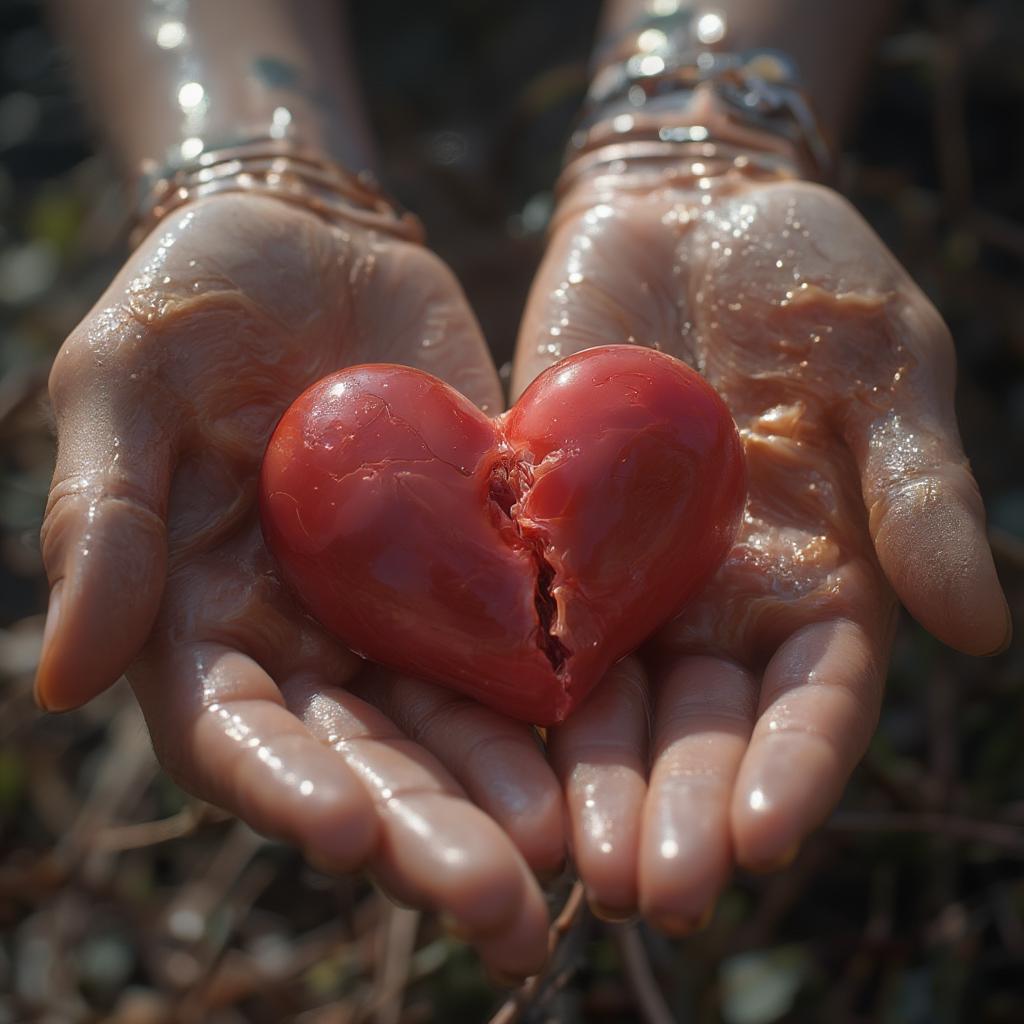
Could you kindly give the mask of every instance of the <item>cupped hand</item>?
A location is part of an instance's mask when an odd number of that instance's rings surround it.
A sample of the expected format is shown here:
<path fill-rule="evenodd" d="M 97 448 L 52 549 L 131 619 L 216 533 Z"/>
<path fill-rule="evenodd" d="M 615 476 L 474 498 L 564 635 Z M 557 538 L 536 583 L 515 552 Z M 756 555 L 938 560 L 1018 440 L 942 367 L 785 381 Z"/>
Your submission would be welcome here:
<path fill-rule="evenodd" d="M 149 236 L 56 357 L 50 383 L 59 436 L 58 461 L 42 534 L 44 559 L 53 590 L 36 690 L 43 705 L 57 710 L 83 703 L 127 671 L 164 766 L 185 789 L 236 813 L 260 831 L 297 843 L 316 864 L 337 872 L 367 865 L 379 883 L 399 900 L 444 911 L 496 971 L 520 976 L 540 968 L 546 946 L 546 910 L 531 870 L 555 871 L 563 855 L 562 801 L 558 786 L 529 729 L 445 691 L 372 668 L 327 636 L 285 593 L 265 552 L 256 517 L 256 481 L 267 438 L 281 412 L 307 385 L 340 366 L 363 362 L 402 362 L 436 373 L 492 413 L 501 408 L 500 386 L 473 315 L 449 270 L 426 249 L 379 232 L 329 223 L 300 208 L 266 196 L 223 194 L 177 210 Z"/>
<path fill-rule="evenodd" d="M 748 505 L 736 544 L 709 588 L 638 657 L 618 664 L 584 708 L 551 735 L 551 758 L 566 788 L 576 864 L 594 904 L 613 916 L 640 908 L 654 923 L 681 934 L 703 921 L 736 863 L 754 869 L 780 865 L 830 812 L 869 740 L 879 713 L 897 597 L 937 638 L 969 654 L 991 654 L 1009 642 L 1009 617 L 986 540 L 982 503 L 959 440 L 953 408 L 955 369 L 951 337 L 934 308 L 850 205 L 829 189 L 790 180 L 756 181 L 735 171 L 714 179 L 652 172 L 582 183 L 562 203 L 521 327 L 513 390 L 516 394 L 547 364 L 580 348 L 612 342 L 656 346 L 696 366 L 722 394 L 742 431 L 749 475 Z"/>

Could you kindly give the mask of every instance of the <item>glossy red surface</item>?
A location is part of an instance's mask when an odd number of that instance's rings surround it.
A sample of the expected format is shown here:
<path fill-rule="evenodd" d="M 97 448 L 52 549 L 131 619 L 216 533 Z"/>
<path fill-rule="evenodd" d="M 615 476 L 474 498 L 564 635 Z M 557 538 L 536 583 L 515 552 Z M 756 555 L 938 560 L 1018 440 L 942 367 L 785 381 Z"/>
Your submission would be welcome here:
<path fill-rule="evenodd" d="M 492 421 L 446 384 L 420 371 L 396 365 L 357 365 L 313 384 L 285 413 L 269 443 L 260 480 L 263 533 L 284 577 L 313 616 L 354 650 L 382 664 L 451 686 L 513 716 L 544 725 L 562 720 L 617 659 L 630 652 L 684 605 L 715 571 L 732 544 L 745 496 L 742 448 L 729 412 L 712 388 L 695 372 L 670 356 L 634 346 L 607 346 L 576 354 L 539 375 L 511 410 Z"/>

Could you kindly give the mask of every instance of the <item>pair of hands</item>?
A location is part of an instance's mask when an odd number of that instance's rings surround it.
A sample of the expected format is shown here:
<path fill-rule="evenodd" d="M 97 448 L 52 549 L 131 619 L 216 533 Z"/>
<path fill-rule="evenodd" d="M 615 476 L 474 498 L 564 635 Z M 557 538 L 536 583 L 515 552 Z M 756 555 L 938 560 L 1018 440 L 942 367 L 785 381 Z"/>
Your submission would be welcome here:
<path fill-rule="evenodd" d="M 984 536 L 983 509 L 959 442 L 952 410 L 953 346 L 937 313 L 854 211 L 833 192 L 803 183 L 727 180 L 709 189 L 576 189 L 563 204 L 524 316 L 513 382 L 514 395 L 548 364 L 585 346 L 627 342 L 656 345 L 698 367 L 725 398 L 744 436 L 749 472 L 749 504 L 735 548 L 708 590 L 640 654 L 617 665 L 586 704 L 541 747 L 531 729 L 450 692 L 367 665 L 326 635 L 283 591 L 261 542 L 255 503 L 259 462 L 275 420 L 303 388 L 333 369 L 362 362 L 403 362 L 441 376 L 493 415 L 503 398 L 482 334 L 451 271 L 423 247 L 334 224 L 272 198 L 223 193 L 174 212 L 144 243 L 59 353 L 50 379 L 60 450 L 43 532 L 44 561 L 54 588 L 37 688 L 44 705 L 64 709 L 88 700 L 127 670 L 164 768 L 187 790 L 302 848 L 314 864 L 339 873 L 364 866 L 396 900 L 440 910 L 497 974 L 516 978 L 539 970 L 545 956 L 546 908 L 535 876 L 558 872 L 568 847 L 593 905 L 610 917 L 641 910 L 656 925 L 681 934 L 700 924 L 735 866 L 777 866 L 830 811 L 869 739 L 879 710 L 896 594 L 935 636 L 969 653 L 992 653 L 1008 640 L 1009 618 Z"/>

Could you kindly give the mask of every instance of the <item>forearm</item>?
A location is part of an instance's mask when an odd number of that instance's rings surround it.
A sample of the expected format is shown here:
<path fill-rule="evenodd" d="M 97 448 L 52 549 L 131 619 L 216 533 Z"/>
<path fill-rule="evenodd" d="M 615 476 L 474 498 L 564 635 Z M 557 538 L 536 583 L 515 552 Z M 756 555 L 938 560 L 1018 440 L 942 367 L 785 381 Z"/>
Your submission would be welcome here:
<path fill-rule="evenodd" d="M 719 45 L 731 51 L 765 48 L 782 51 L 795 61 L 803 84 L 818 115 L 826 138 L 840 139 L 855 105 L 874 42 L 893 3 L 889 0 L 861 0 L 834 4 L 825 0 L 711 0 L 707 4 L 683 0 L 679 9 L 719 14 L 723 19 L 725 36 Z M 598 46 L 606 44 L 653 12 L 663 12 L 673 5 L 645 0 L 606 0 Z"/>
<path fill-rule="evenodd" d="M 127 180 L 134 180 L 142 169 L 176 164 L 196 157 L 200 152 L 271 134 L 292 138 L 357 170 L 370 165 L 370 147 L 338 4 L 332 0 L 195 0 L 177 10 L 131 0 L 51 0 L 59 31 L 66 40 L 88 100 Z"/>

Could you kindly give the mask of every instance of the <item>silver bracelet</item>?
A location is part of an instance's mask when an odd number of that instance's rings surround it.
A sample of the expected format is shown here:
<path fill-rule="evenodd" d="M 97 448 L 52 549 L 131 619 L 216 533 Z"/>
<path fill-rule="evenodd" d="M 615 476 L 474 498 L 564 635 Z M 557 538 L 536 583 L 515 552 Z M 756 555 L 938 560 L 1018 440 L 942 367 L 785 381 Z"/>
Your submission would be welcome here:
<path fill-rule="evenodd" d="M 794 61 L 778 51 L 763 49 L 729 52 L 724 15 L 689 9 L 644 19 L 598 53 L 597 65 L 578 126 L 567 150 L 566 164 L 609 143 L 639 140 L 695 142 L 749 150 L 755 159 L 759 153 L 772 154 L 777 163 L 787 153 L 794 173 L 824 181 L 832 175 L 832 154 L 800 83 Z M 694 117 L 692 112 L 702 91 L 715 101 L 716 119 Z"/>
<path fill-rule="evenodd" d="M 261 136 L 235 145 L 207 151 L 188 163 L 149 173 L 144 178 L 131 241 L 134 246 L 164 218 L 186 203 L 223 192 L 249 193 L 268 196 L 308 209 L 329 221 L 360 226 L 422 243 L 423 227 L 415 216 L 401 209 L 367 173 L 354 174 L 335 162 L 292 141 Z"/>

